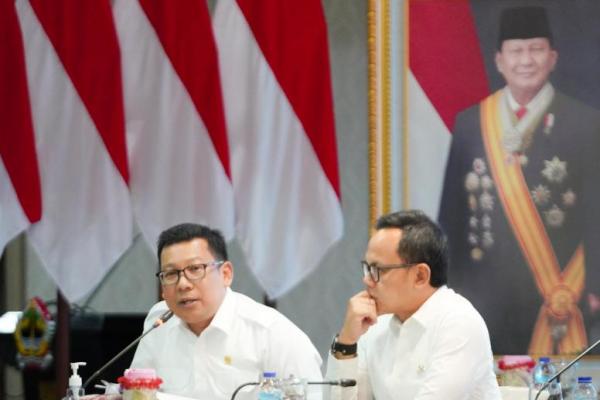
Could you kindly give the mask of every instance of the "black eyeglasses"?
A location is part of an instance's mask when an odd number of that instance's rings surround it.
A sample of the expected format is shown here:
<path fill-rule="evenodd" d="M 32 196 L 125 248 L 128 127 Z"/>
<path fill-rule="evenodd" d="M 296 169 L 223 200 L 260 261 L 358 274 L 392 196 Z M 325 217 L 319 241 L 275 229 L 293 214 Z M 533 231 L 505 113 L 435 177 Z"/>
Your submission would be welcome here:
<path fill-rule="evenodd" d="M 413 263 L 384 265 L 380 265 L 370 264 L 366 261 L 362 259 L 361 264 L 364 277 L 370 277 L 373 282 L 379 282 L 380 276 L 380 271 L 383 270 L 395 269 L 408 268 L 418 264 L 419 263 Z"/>
<path fill-rule="evenodd" d="M 178 283 L 182 272 L 189 281 L 194 281 L 202 279 L 206 274 L 206 269 L 210 266 L 218 267 L 226 261 L 213 261 L 205 263 L 200 263 L 189 265 L 181 269 L 172 269 L 158 272 L 156 275 L 160 280 L 161 284 L 166 285 L 172 285 Z"/>

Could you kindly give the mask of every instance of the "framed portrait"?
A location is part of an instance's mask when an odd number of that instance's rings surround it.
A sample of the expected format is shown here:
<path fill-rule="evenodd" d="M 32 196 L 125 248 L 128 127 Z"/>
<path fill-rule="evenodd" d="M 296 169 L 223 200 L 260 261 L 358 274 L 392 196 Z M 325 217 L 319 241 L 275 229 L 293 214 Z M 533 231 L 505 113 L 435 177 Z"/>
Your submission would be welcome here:
<path fill-rule="evenodd" d="M 600 271 L 597 241 L 600 237 L 599 181 L 600 161 L 600 15 L 600 3 L 590 0 L 563 1 L 461 0 L 382 0 L 369 2 L 369 106 L 371 218 L 396 209 L 420 208 L 439 222 L 449 238 L 449 286 L 469 299 L 486 320 L 495 354 L 575 354 L 600 336 Z"/>

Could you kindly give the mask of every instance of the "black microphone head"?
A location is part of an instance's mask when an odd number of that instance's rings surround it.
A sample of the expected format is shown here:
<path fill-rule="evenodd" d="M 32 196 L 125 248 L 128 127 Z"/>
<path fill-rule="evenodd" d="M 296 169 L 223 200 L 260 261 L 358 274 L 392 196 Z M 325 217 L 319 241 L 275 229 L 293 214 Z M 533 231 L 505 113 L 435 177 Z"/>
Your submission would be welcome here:
<path fill-rule="evenodd" d="M 156 320 L 153 324 L 152 327 L 152 329 L 156 328 L 160 326 L 169 320 L 174 314 L 171 310 L 168 310 L 164 313 L 158 318 Z"/>
<path fill-rule="evenodd" d="M 170 310 L 166 311 L 160 318 L 164 324 L 166 322 L 175 314 Z"/>
<path fill-rule="evenodd" d="M 351 387 L 356 386 L 357 383 L 356 380 L 352 379 L 340 379 L 339 381 L 339 385 L 342 387 Z"/>

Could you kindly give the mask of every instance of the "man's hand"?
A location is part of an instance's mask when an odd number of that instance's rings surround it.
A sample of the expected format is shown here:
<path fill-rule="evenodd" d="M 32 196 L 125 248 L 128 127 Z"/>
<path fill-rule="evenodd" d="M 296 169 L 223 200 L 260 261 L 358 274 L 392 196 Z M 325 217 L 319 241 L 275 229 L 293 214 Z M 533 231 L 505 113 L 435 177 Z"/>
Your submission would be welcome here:
<path fill-rule="evenodd" d="M 357 343 L 358 339 L 377 321 L 377 313 L 375 300 L 368 295 L 367 291 L 361 291 L 349 300 L 347 311 L 343 327 L 338 336 L 338 342 L 342 344 L 352 344 Z"/>

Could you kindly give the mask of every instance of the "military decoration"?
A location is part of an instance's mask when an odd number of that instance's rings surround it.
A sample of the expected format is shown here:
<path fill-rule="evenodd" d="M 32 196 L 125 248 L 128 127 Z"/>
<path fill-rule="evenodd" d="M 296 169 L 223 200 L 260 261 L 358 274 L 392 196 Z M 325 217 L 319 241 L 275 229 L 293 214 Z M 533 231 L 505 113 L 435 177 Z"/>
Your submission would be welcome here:
<path fill-rule="evenodd" d="M 551 196 L 551 193 L 547 186 L 540 184 L 535 187 L 531 192 L 532 198 L 535 204 L 539 206 L 543 206 L 547 204 L 550 200 Z"/>
<path fill-rule="evenodd" d="M 543 123 L 543 132 L 547 135 L 551 134 L 552 129 L 554 126 L 555 118 L 553 113 L 548 113 L 544 116 Z"/>
<path fill-rule="evenodd" d="M 476 247 L 471 250 L 471 258 L 475 261 L 480 261 L 483 257 L 483 252 L 480 248 Z"/>
<path fill-rule="evenodd" d="M 520 154 L 519 157 L 519 163 L 520 163 L 522 167 L 526 167 L 528 163 L 528 157 L 524 154 Z"/>
<path fill-rule="evenodd" d="M 494 181 L 488 173 L 488 168 L 484 158 L 475 158 L 472 163 L 472 170 L 466 174 L 464 183 L 466 192 L 468 193 L 467 200 L 470 213 L 468 222 L 470 227 L 466 238 L 471 250 L 470 254 L 473 261 L 478 261 L 482 259 L 484 255 L 484 249 L 490 249 L 494 243 L 494 237 L 491 231 L 492 225 L 492 220 L 490 214 L 494 210 L 495 206 Z"/>
<path fill-rule="evenodd" d="M 554 156 L 549 160 L 543 160 L 544 166 L 540 173 L 542 182 L 534 187 L 531 191 L 531 198 L 539 210 L 540 215 L 542 216 L 547 227 L 552 228 L 560 228 L 564 223 L 567 217 L 566 209 L 574 207 L 577 197 L 574 191 L 570 188 L 564 188 L 564 184 L 568 175 L 568 170 L 567 161 L 562 161 L 558 156 Z M 553 121 L 552 114 L 548 114 L 545 118 L 549 121 L 544 123 L 552 127 Z"/>
<path fill-rule="evenodd" d="M 544 163 L 545 167 L 542 171 L 542 176 L 552 183 L 561 183 L 567 176 L 567 164 L 565 161 L 561 161 L 558 157 L 554 156 L 551 161 L 545 160 Z"/>
<path fill-rule="evenodd" d="M 576 201 L 576 196 L 574 192 L 570 189 L 567 190 L 567 191 L 562 194 L 562 201 L 564 206 L 567 207 L 571 207 L 575 205 Z"/>
<path fill-rule="evenodd" d="M 550 209 L 544 212 L 545 219 L 547 224 L 552 227 L 559 227 L 563 224 L 565 217 L 564 211 L 561 210 L 557 205 L 553 205 Z"/>
<path fill-rule="evenodd" d="M 465 181 L 465 186 L 466 190 L 470 193 L 472 193 L 478 190 L 480 186 L 480 180 L 479 176 L 475 173 L 471 172 L 467 174 Z"/>
<path fill-rule="evenodd" d="M 482 246 L 487 249 L 491 248 L 493 246 L 494 242 L 493 234 L 489 231 L 484 231 L 482 234 Z"/>

